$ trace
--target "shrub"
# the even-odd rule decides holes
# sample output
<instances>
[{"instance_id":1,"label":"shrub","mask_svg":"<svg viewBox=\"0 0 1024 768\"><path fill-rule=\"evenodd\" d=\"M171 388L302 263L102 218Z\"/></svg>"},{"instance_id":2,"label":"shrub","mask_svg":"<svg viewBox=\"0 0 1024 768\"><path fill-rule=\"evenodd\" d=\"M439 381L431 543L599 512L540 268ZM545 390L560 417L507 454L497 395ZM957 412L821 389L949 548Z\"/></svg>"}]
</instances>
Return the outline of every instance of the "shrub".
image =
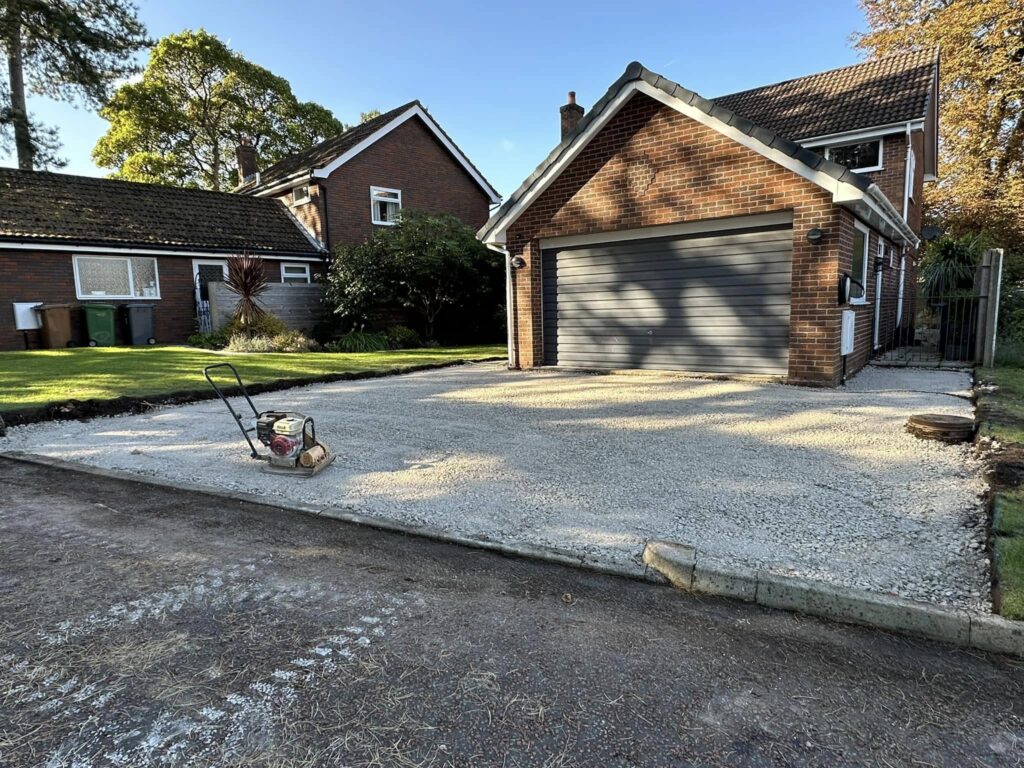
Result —
<instances>
[{"instance_id":1,"label":"shrub","mask_svg":"<svg viewBox=\"0 0 1024 768\"><path fill-rule=\"evenodd\" d=\"M384 334L391 349L414 349L422 346L422 340L417 332L403 325L395 325L388 328Z\"/></svg>"},{"instance_id":2,"label":"shrub","mask_svg":"<svg viewBox=\"0 0 1024 768\"><path fill-rule=\"evenodd\" d=\"M216 350L223 349L228 343L230 337L222 331L217 331L210 333L195 333L188 337L187 344L193 347Z\"/></svg>"},{"instance_id":3,"label":"shrub","mask_svg":"<svg viewBox=\"0 0 1024 768\"><path fill-rule=\"evenodd\" d=\"M275 351L272 338L265 336L248 336L241 333L237 333L231 337L226 349L228 352L243 353L265 353Z\"/></svg>"},{"instance_id":4,"label":"shrub","mask_svg":"<svg viewBox=\"0 0 1024 768\"><path fill-rule=\"evenodd\" d=\"M237 333L232 336L227 346L227 351L239 353L294 353L316 351L320 349L319 344L297 331L288 331L272 336L249 336L243 333Z\"/></svg>"},{"instance_id":5,"label":"shrub","mask_svg":"<svg viewBox=\"0 0 1024 768\"><path fill-rule=\"evenodd\" d=\"M272 343L275 348L274 351L292 353L316 351L320 351L320 345L316 342L298 331L290 331L272 337Z\"/></svg>"},{"instance_id":6,"label":"shrub","mask_svg":"<svg viewBox=\"0 0 1024 768\"><path fill-rule=\"evenodd\" d=\"M330 352L342 352L346 353L359 352L372 352L386 350L389 346L387 337L383 333L360 332L351 332L326 345L324 349Z\"/></svg>"},{"instance_id":7,"label":"shrub","mask_svg":"<svg viewBox=\"0 0 1024 768\"><path fill-rule=\"evenodd\" d=\"M289 329L281 320L271 313L264 312L250 325L245 325L236 319L229 322L221 331L229 339L237 335L260 336L269 338L288 333Z\"/></svg>"}]
</instances>

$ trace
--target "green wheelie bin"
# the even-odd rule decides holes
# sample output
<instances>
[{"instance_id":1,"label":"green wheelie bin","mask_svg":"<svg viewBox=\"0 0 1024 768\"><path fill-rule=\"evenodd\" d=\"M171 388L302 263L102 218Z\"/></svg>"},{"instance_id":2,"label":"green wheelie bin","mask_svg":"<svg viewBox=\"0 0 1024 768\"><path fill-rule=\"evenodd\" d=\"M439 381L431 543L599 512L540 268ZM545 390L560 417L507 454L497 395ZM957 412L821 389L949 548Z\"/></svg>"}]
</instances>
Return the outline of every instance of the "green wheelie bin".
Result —
<instances>
[{"instance_id":1,"label":"green wheelie bin","mask_svg":"<svg viewBox=\"0 0 1024 768\"><path fill-rule=\"evenodd\" d=\"M115 344L115 305L103 303L86 302L82 306L85 314L88 339L88 346L110 346Z\"/></svg>"}]
</instances>

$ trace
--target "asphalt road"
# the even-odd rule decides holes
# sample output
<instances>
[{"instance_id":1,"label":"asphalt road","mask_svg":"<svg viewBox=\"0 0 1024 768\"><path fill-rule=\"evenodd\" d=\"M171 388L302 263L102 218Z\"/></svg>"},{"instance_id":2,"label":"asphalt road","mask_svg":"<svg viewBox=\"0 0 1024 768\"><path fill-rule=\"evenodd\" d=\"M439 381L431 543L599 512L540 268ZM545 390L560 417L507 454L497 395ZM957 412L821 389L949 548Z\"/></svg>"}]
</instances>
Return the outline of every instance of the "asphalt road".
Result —
<instances>
[{"instance_id":1,"label":"asphalt road","mask_svg":"<svg viewBox=\"0 0 1024 768\"><path fill-rule=\"evenodd\" d=\"M668 766L1019 765L1024 763L1024 663L725 601L688 597L670 589L408 538L204 496L0 461L0 766L299 765L390 766Z\"/></svg>"}]
</instances>

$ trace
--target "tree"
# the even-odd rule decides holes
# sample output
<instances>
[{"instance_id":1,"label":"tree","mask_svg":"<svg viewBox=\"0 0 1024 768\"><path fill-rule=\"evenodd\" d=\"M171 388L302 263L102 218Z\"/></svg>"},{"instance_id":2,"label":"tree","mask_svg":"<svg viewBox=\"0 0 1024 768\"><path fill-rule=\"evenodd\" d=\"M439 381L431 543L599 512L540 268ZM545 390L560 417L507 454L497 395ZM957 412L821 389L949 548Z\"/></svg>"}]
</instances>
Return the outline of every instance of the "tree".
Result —
<instances>
[{"instance_id":1,"label":"tree","mask_svg":"<svg viewBox=\"0 0 1024 768\"><path fill-rule=\"evenodd\" d=\"M365 123L380 116L382 113L380 109L374 108L366 112L362 112L360 115L360 123Z\"/></svg>"},{"instance_id":2,"label":"tree","mask_svg":"<svg viewBox=\"0 0 1024 768\"><path fill-rule=\"evenodd\" d=\"M229 49L220 39L200 29L168 36L155 44L140 81L122 85L99 113L111 124L92 152L94 160L103 167L115 169L114 178L219 190L232 188L237 183L236 148L243 138L253 143L265 166L345 130L327 109L315 103L297 101L288 82Z\"/></svg>"},{"instance_id":3,"label":"tree","mask_svg":"<svg viewBox=\"0 0 1024 768\"><path fill-rule=\"evenodd\" d=\"M259 297L265 292L269 285L263 260L248 253L228 259L227 274L225 286L239 298L233 311L233 319L237 321L244 330L255 327L266 311L258 303Z\"/></svg>"},{"instance_id":4,"label":"tree","mask_svg":"<svg viewBox=\"0 0 1024 768\"><path fill-rule=\"evenodd\" d=\"M17 152L19 168L25 170L62 164L55 155L59 145L56 129L41 125L32 119L27 109L26 88L39 95L70 102L82 101L97 106L105 102L112 83L138 71L132 54L149 44L133 3L121 0L0 0L0 47L7 56L7 80L0 92L0 145L9 151L12 143Z\"/></svg>"},{"instance_id":5,"label":"tree","mask_svg":"<svg viewBox=\"0 0 1024 768\"><path fill-rule=\"evenodd\" d=\"M912 50L939 48L941 52L940 81L940 182L926 187L927 214L955 234L983 234L995 244L1012 245L1024 241L1024 2L1010 0L861 0L870 31L854 36L857 46L878 56Z\"/></svg>"},{"instance_id":6,"label":"tree","mask_svg":"<svg viewBox=\"0 0 1024 768\"><path fill-rule=\"evenodd\" d=\"M495 289L502 281L501 259L478 241L472 231L451 214L434 215L404 210L396 226L378 229L365 244L338 247L328 275L327 298L337 313L358 325L368 323L374 310L391 304L411 309L422 318L425 338L434 339L438 316L447 308L474 306L482 295L488 296L488 302L492 308Z\"/></svg>"}]
</instances>

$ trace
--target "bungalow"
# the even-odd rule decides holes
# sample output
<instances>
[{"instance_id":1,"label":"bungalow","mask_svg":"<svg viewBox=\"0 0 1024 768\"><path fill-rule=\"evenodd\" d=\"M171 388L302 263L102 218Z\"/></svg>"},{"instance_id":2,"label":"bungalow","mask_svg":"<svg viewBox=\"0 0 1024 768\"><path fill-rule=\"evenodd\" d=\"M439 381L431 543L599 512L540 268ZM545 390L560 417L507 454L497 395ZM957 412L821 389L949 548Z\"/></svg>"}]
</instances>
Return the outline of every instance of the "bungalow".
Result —
<instances>
[{"instance_id":1,"label":"bungalow","mask_svg":"<svg viewBox=\"0 0 1024 768\"><path fill-rule=\"evenodd\" d=\"M15 350L40 345L39 332L23 321L32 314L16 310L39 303L142 302L154 304L155 339L161 343L182 342L196 330L196 309L208 299L207 283L224 279L229 256L247 252L264 258L269 281L308 283L325 269L325 250L294 219L285 206L275 200L223 193L44 172L0 169L0 307L0 350Z\"/></svg>"}]
</instances>

